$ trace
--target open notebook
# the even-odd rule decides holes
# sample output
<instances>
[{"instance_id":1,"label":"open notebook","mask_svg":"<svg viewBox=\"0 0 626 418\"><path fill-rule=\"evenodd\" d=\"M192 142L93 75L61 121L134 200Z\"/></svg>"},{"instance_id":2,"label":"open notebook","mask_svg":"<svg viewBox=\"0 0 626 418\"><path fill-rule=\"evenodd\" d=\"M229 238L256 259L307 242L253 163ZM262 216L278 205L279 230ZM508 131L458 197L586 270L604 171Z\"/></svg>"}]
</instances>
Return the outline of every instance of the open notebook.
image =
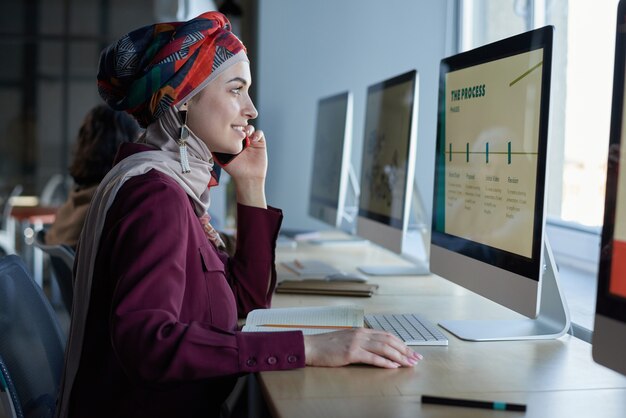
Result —
<instances>
[{"instance_id":1,"label":"open notebook","mask_svg":"<svg viewBox=\"0 0 626 418\"><path fill-rule=\"evenodd\" d=\"M251 311L247 316L246 324L241 330L245 332L257 332L280 331L300 330L306 335L316 334L335 331L346 328L364 327L364 309L358 306L350 305L344 306L305 307L287 308L259 309Z\"/></svg>"}]
</instances>

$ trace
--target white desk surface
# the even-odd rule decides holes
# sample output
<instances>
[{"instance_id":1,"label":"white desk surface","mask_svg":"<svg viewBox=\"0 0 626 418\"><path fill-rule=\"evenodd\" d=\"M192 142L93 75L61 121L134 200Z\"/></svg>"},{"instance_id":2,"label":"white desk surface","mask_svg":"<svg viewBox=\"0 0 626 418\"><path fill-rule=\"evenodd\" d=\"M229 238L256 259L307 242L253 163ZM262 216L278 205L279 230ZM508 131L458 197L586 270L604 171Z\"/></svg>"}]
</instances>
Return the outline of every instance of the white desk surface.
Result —
<instances>
[{"instance_id":1,"label":"white desk surface","mask_svg":"<svg viewBox=\"0 0 626 418\"><path fill-rule=\"evenodd\" d=\"M425 394L528 404L527 417L626 417L626 377L593 363L590 345L569 335L554 341L465 342L444 331L449 337L449 347L415 347L425 358L414 368L387 370L361 365L338 368L307 367L299 370L260 373L259 380L272 414L278 417L430 417L522 416L519 412L499 411L420 404L420 395ZM364 306L366 313L383 312L418 312L435 322L444 319L502 319L515 318L519 315L439 277L433 275L405 277L370 277L369 281L380 285L378 293L371 298L341 297L306 295L274 295L273 307L357 304ZM297 249L280 249L277 255L277 262L309 258L323 260L349 272L361 264L397 264L405 261L374 246L316 246L300 244ZM279 277L289 277L289 272L278 265Z\"/></svg>"}]
</instances>

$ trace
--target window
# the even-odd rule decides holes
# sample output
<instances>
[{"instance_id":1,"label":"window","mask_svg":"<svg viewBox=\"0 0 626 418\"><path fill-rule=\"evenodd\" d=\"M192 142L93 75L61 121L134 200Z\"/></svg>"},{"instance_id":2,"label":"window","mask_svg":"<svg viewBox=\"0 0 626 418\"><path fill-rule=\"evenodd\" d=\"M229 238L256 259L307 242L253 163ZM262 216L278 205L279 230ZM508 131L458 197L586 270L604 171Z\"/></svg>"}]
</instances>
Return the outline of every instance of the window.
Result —
<instances>
[{"instance_id":1,"label":"window","mask_svg":"<svg viewBox=\"0 0 626 418\"><path fill-rule=\"evenodd\" d=\"M555 0L462 0L460 4L461 13L460 50L466 50L551 23L555 28L551 138L551 179L548 213L552 217L585 225L599 227L602 223L607 150L609 130L617 0L606 0L594 2Z\"/></svg>"},{"instance_id":2,"label":"window","mask_svg":"<svg viewBox=\"0 0 626 418\"><path fill-rule=\"evenodd\" d=\"M71 157L71 150L84 116L91 107L101 102L96 89L96 77L99 55L102 48L122 33L152 21L152 0L138 0L131 2L120 0L24 0L20 1L0 0L3 12L0 16L0 44L9 59L4 61L0 74L0 96L6 105L0 120L0 194L18 184L23 185L25 195L38 195L48 180L56 173L67 175Z\"/></svg>"},{"instance_id":3,"label":"window","mask_svg":"<svg viewBox=\"0 0 626 418\"><path fill-rule=\"evenodd\" d=\"M605 0L594 2L559 0L458 0L458 45L462 52L494 41L549 24L555 27L553 63L550 133L549 181L547 206L548 220L547 234L560 267L562 280L570 306L573 321L588 329L592 328L595 302L595 280L597 272L601 227L603 222L604 200L612 91L616 12L618 0Z\"/></svg>"},{"instance_id":4,"label":"window","mask_svg":"<svg viewBox=\"0 0 626 418\"><path fill-rule=\"evenodd\" d=\"M49 179L56 174L67 175L78 130L88 109L102 102L97 92L96 79L100 52L108 44L129 31L154 22L190 19L207 10L215 10L218 4L232 6L227 11L234 13L233 1L192 0L0 0L0 46L8 58L0 68L0 99L5 106L0 117L0 202L15 184L22 184L25 195L39 195ZM236 1L244 6L244 14L230 17L240 22L241 36L248 47L248 55L255 61L255 43L256 5L252 2ZM219 208L221 188L215 191L214 207Z\"/></svg>"}]
</instances>

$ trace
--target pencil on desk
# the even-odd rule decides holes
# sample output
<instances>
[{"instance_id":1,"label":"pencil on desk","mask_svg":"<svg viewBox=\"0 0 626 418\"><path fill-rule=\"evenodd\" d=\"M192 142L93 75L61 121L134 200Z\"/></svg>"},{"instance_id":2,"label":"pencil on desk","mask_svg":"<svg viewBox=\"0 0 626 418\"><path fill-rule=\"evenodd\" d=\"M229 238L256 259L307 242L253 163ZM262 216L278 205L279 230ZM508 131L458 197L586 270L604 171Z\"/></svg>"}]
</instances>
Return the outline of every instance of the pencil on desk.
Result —
<instances>
[{"instance_id":1,"label":"pencil on desk","mask_svg":"<svg viewBox=\"0 0 626 418\"><path fill-rule=\"evenodd\" d=\"M487 409L515 411L526 411L526 404L517 404L493 401L488 401L464 399L423 395L421 398L422 403L429 404L435 404L451 406L455 406Z\"/></svg>"},{"instance_id":2,"label":"pencil on desk","mask_svg":"<svg viewBox=\"0 0 626 418\"><path fill-rule=\"evenodd\" d=\"M258 326L263 327L286 328L293 328L314 329L350 329L355 327L350 326L330 325L306 325L284 324L263 324Z\"/></svg>"}]
</instances>

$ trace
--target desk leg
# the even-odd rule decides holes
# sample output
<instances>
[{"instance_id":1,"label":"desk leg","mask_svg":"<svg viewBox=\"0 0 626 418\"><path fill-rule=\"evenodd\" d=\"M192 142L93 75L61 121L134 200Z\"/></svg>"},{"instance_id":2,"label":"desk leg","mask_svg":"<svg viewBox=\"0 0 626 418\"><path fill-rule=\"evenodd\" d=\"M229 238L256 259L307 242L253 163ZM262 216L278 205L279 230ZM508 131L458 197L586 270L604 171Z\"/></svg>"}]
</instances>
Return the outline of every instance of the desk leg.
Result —
<instances>
[{"instance_id":1,"label":"desk leg","mask_svg":"<svg viewBox=\"0 0 626 418\"><path fill-rule=\"evenodd\" d=\"M6 233L8 242L7 243L9 251L14 251L17 255L16 238L16 220L12 217L8 217L6 225Z\"/></svg>"},{"instance_id":2,"label":"desk leg","mask_svg":"<svg viewBox=\"0 0 626 418\"><path fill-rule=\"evenodd\" d=\"M7 227L7 232L11 240L11 244L13 245L13 248L15 248L16 242L15 244L16 230L16 222L14 218L10 217L8 218L6 229Z\"/></svg>"},{"instance_id":3,"label":"desk leg","mask_svg":"<svg viewBox=\"0 0 626 418\"><path fill-rule=\"evenodd\" d=\"M32 243L29 243L33 251L33 276L35 281L39 286L43 288L43 252ZM33 243L38 231L43 230L43 225L41 221L35 221L33 224Z\"/></svg>"},{"instance_id":4,"label":"desk leg","mask_svg":"<svg viewBox=\"0 0 626 418\"><path fill-rule=\"evenodd\" d=\"M34 280L39 286L43 287L42 271L43 269L43 255L41 250L35 247L34 242L36 230L40 230L44 227L41 221L32 221L24 220L19 223L20 235L20 248L16 248L19 255L20 253Z\"/></svg>"}]
</instances>

